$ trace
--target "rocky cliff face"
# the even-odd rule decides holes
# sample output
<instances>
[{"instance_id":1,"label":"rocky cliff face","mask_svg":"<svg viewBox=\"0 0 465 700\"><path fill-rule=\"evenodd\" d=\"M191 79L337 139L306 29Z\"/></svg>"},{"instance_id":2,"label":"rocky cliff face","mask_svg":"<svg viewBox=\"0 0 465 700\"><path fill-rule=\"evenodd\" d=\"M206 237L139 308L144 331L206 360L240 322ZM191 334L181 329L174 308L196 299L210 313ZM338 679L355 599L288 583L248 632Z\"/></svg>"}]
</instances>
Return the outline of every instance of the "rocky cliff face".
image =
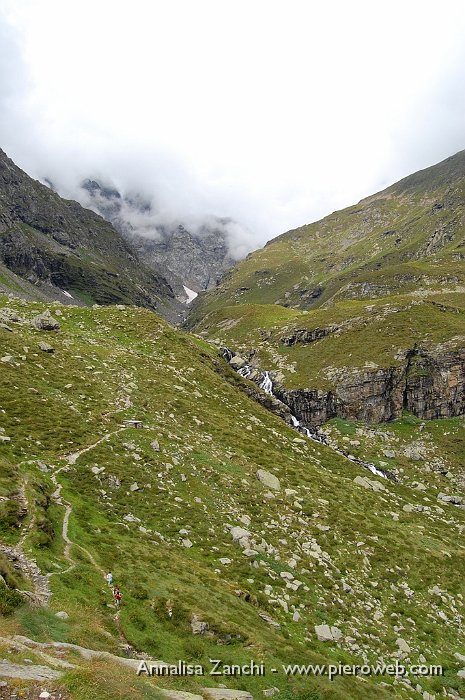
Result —
<instances>
[{"instance_id":1,"label":"rocky cliff face","mask_svg":"<svg viewBox=\"0 0 465 700\"><path fill-rule=\"evenodd\" d=\"M164 278L146 267L128 242L108 223L93 212L85 209L77 202L65 200L21 170L0 150L0 262L10 271L30 283L29 292L38 289L38 298L49 298L72 303L121 303L141 305L161 310L175 300L173 292Z\"/></svg>"},{"instance_id":2,"label":"rocky cliff face","mask_svg":"<svg viewBox=\"0 0 465 700\"><path fill-rule=\"evenodd\" d=\"M350 371L345 380L341 381L333 391L310 389L287 390L275 384L275 393L301 421L309 425L319 425L334 417L371 423L380 423L400 418L404 409L420 419L448 418L465 414L465 349L443 353L434 353L416 348L407 353L404 366L381 369Z\"/></svg>"},{"instance_id":3,"label":"rocky cliff face","mask_svg":"<svg viewBox=\"0 0 465 700\"><path fill-rule=\"evenodd\" d=\"M144 261L153 269L164 274L180 299L186 297L184 285L198 293L215 287L223 275L234 263L229 251L225 228L228 221L219 219L211 225L204 225L194 233L182 225L170 226L158 223L150 202L139 195L123 195L113 187L107 187L95 180L85 180L81 186L85 196L85 202L109 221L133 244Z\"/></svg>"}]
</instances>

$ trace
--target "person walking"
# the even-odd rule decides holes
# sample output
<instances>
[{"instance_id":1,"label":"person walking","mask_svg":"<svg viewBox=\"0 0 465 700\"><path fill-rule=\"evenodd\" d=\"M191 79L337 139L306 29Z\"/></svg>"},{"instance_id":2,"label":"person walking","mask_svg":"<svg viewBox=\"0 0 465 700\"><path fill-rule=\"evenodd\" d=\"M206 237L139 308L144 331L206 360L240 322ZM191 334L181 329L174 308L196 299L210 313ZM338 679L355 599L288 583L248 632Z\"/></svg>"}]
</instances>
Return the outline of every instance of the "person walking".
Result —
<instances>
[{"instance_id":1,"label":"person walking","mask_svg":"<svg viewBox=\"0 0 465 700\"><path fill-rule=\"evenodd\" d=\"M113 581L113 577L111 572L108 572L104 577L107 582L109 586L111 586Z\"/></svg>"},{"instance_id":2,"label":"person walking","mask_svg":"<svg viewBox=\"0 0 465 700\"><path fill-rule=\"evenodd\" d=\"M121 605L122 596L120 590L116 585L113 590L113 593L115 605L117 609L119 609Z\"/></svg>"}]
</instances>

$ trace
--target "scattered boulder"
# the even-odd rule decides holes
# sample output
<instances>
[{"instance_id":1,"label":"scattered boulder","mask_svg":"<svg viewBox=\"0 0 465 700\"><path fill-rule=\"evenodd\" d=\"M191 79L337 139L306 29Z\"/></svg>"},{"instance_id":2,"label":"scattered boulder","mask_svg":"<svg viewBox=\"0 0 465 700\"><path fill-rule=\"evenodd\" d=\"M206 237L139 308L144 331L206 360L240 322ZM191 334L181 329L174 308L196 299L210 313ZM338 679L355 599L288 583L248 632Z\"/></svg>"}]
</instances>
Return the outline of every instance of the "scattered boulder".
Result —
<instances>
[{"instance_id":1,"label":"scattered boulder","mask_svg":"<svg viewBox=\"0 0 465 700\"><path fill-rule=\"evenodd\" d=\"M160 451L160 446L158 441L157 440L153 440L150 444L150 447L155 451Z\"/></svg>"},{"instance_id":2,"label":"scattered boulder","mask_svg":"<svg viewBox=\"0 0 465 700\"><path fill-rule=\"evenodd\" d=\"M203 700L203 697L199 695L193 693L171 689L166 689L157 687L157 693L168 700Z\"/></svg>"},{"instance_id":3,"label":"scattered boulder","mask_svg":"<svg viewBox=\"0 0 465 700\"><path fill-rule=\"evenodd\" d=\"M244 538L248 539L250 537L251 533L247 530L239 526L238 526L231 528L230 533L233 539L233 541L238 541Z\"/></svg>"},{"instance_id":4,"label":"scattered boulder","mask_svg":"<svg viewBox=\"0 0 465 700\"><path fill-rule=\"evenodd\" d=\"M49 344L43 341L42 341L38 343L38 346L41 351L48 353L52 353L54 352L54 348Z\"/></svg>"},{"instance_id":5,"label":"scattered boulder","mask_svg":"<svg viewBox=\"0 0 465 700\"><path fill-rule=\"evenodd\" d=\"M396 454L393 450L385 449L382 450L384 456L391 459L395 458Z\"/></svg>"},{"instance_id":6,"label":"scattered boulder","mask_svg":"<svg viewBox=\"0 0 465 700\"><path fill-rule=\"evenodd\" d=\"M201 621L197 615L193 612L191 619L191 630L194 635L202 635L206 633L209 629L209 625L207 622Z\"/></svg>"},{"instance_id":7,"label":"scattered boulder","mask_svg":"<svg viewBox=\"0 0 465 700\"><path fill-rule=\"evenodd\" d=\"M35 328L39 330L52 331L59 330L60 326L59 322L52 316L49 310L46 311L34 317L31 322L31 325Z\"/></svg>"},{"instance_id":8,"label":"scattered boulder","mask_svg":"<svg viewBox=\"0 0 465 700\"><path fill-rule=\"evenodd\" d=\"M210 700L253 700L253 696L249 692L240 690L231 689L216 687L218 688L204 688L203 691L204 695Z\"/></svg>"},{"instance_id":9,"label":"scattered boulder","mask_svg":"<svg viewBox=\"0 0 465 700\"><path fill-rule=\"evenodd\" d=\"M400 638L399 637L396 641L399 651L403 654L410 654L411 652L410 646L408 644L404 639Z\"/></svg>"},{"instance_id":10,"label":"scattered boulder","mask_svg":"<svg viewBox=\"0 0 465 700\"><path fill-rule=\"evenodd\" d=\"M342 632L338 627L334 626L330 626L326 624L321 625L317 625L314 627L317 637L319 641L327 642L332 641L337 641L343 637Z\"/></svg>"},{"instance_id":11,"label":"scattered boulder","mask_svg":"<svg viewBox=\"0 0 465 700\"><path fill-rule=\"evenodd\" d=\"M464 506L465 504L465 498L455 495L450 496L443 493L439 493L437 496L438 500L455 505Z\"/></svg>"},{"instance_id":12,"label":"scattered boulder","mask_svg":"<svg viewBox=\"0 0 465 700\"><path fill-rule=\"evenodd\" d=\"M68 613L64 611L60 611L56 613L55 616L56 617L63 620L67 620L69 617Z\"/></svg>"},{"instance_id":13,"label":"scattered boulder","mask_svg":"<svg viewBox=\"0 0 465 700\"><path fill-rule=\"evenodd\" d=\"M4 363L5 364L15 364L14 357L11 355L6 355L0 358L0 362Z\"/></svg>"},{"instance_id":14,"label":"scattered boulder","mask_svg":"<svg viewBox=\"0 0 465 700\"><path fill-rule=\"evenodd\" d=\"M386 491L385 485L380 482L372 479L366 478L368 477L356 476L353 481L357 484L364 487L364 488L369 489L376 491Z\"/></svg>"},{"instance_id":15,"label":"scattered boulder","mask_svg":"<svg viewBox=\"0 0 465 700\"><path fill-rule=\"evenodd\" d=\"M3 321L7 323L11 322L16 323L24 323L25 319L20 316L14 309L6 308L2 308L0 311L0 321Z\"/></svg>"},{"instance_id":16,"label":"scattered boulder","mask_svg":"<svg viewBox=\"0 0 465 700\"><path fill-rule=\"evenodd\" d=\"M281 487L279 479L268 471L261 469L259 469L256 474L258 480L262 483L268 488L272 489L276 491L280 491Z\"/></svg>"},{"instance_id":17,"label":"scattered boulder","mask_svg":"<svg viewBox=\"0 0 465 700\"><path fill-rule=\"evenodd\" d=\"M246 365L246 361L241 357L238 355L234 355L229 362L230 365L233 369L238 370L242 368Z\"/></svg>"}]
</instances>

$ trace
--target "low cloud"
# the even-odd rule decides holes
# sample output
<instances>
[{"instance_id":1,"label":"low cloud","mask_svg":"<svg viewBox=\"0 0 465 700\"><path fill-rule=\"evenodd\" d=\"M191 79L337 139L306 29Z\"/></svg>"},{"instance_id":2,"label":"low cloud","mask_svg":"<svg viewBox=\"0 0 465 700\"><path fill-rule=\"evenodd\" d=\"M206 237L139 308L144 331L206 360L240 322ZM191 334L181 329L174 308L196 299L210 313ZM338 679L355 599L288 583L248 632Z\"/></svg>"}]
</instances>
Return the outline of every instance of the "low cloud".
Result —
<instances>
[{"instance_id":1,"label":"low cloud","mask_svg":"<svg viewBox=\"0 0 465 700\"><path fill-rule=\"evenodd\" d=\"M339 2L336 21L334 8L298 1L283 12L281 2L258 2L251 7L238 0L234 7L215 2L138 3L116 14L110 1L61 3L56 0L5 2L0 18L0 59L4 68L0 80L0 146L34 178L51 180L61 195L95 206L80 184L89 178L117 189L124 197L119 215L140 235L155 237L180 224L197 233L212 222L226 233L233 257L240 258L279 234L349 205L408 174L440 160L465 147L465 96L464 7L462 1L446 0L441 13L414 0L407 6L395 0L391 12L378 17L371 3L358 0L348 8ZM127 203L137 198L150 206L145 210ZM396 47L395 51L386 50L383 37ZM400 23L394 7L403 8Z\"/></svg>"}]
</instances>

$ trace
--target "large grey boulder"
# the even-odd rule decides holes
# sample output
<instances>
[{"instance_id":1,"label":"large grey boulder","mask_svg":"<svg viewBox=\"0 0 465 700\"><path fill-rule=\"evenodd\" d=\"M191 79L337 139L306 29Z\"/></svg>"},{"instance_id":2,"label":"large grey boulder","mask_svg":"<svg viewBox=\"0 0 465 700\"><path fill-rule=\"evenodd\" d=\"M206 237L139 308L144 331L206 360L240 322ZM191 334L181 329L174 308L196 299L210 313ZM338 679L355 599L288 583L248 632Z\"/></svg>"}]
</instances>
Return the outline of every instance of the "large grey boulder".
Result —
<instances>
[{"instance_id":1,"label":"large grey boulder","mask_svg":"<svg viewBox=\"0 0 465 700\"><path fill-rule=\"evenodd\" d=\"M384 485L380 482L376 480L367 478L367 477L358 476L354 478L354 483L364 487L364 488L369 489L376 491L385 491L386 489Z\"/></svg>"},{"instance_id":2,"label":"large grey boulder","mask_svg":"<svg viewBox=\"0 0 465 700\"><path fill-rule=\"evenodd\" d=\"M318 640L324 642L337 641L343 637L342 632L338 627L334 626L330 626L326 624L321 625L317 625L314 627Z\"/></svg>"},{"instance_id":3,"label":"large grey boulder","mask_svg":"<svg viewBox=\"0 0 465 700\"><path fill-rule=\"evenodd\" d=\"M245 538L248 539L251 535L251 533L247 530L239 526L238 526L231 528L230 533L234 541L238 541Z\"/></svg>"},{"instance_id":4,"label":"large grey boulder","mask_svg":"<svg viewBox=\"0 0 465 700\"><path fill-rule=\"evenodd\" d=\"M280 491L281 487L279 479L268 471L261 469L259 469L256 474L258 480L262 483L268 488L272 489L276 491Z\"/></svg>"},{"instance_id":5,"label":"large grey boulder","mask_svg":"<svg viewBox=\"0 0 465 700\"><path fill-rule=\"evenodd\" d=\"M48 310L36 316L32 319L31 324L35 329L42 330L50 331L59 330L60 326L59 322L52 316L49 310Z\"/></svg>"},{"instance_id":6,"label":"large grey boulder","mask_svg":"<svg viewBox=\"0 0 465 700\"><path fill-rule=\"evenodd\" d=\"M396 641L399 651L402 654L410 654L411 650L410 647L406 641L402 638L398 638Z\"/></svg>"},{"instance_id":7,"label":"large grey boulder","mask_svg":"<svg viewBox=\"0 0 465 700\"><path fill-rule=\"evenodd\" d=\"M230 365L233 369L238 370L242 368L246 365L246 360L240 356L238 355L234 355L229 362Z\"/></svg>"}]
</instances>

